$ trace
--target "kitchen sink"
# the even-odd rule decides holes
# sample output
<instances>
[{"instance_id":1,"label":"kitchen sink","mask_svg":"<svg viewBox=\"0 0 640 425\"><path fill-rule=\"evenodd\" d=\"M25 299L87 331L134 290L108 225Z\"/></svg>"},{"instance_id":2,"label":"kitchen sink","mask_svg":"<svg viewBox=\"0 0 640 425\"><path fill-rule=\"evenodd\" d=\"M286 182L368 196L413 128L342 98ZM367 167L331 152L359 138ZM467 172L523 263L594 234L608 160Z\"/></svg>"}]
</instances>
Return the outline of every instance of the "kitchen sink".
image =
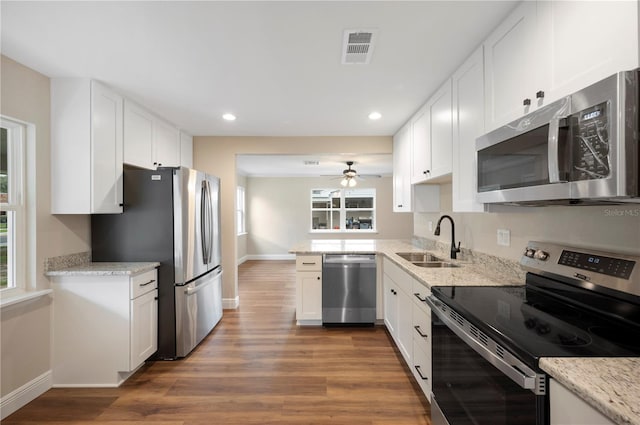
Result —
<instances>
[{"instance_id":1,"label":"kitchen sink","mask_svg":"<svg viewBox=\"0 0 640 425\"><path fill-rule=\"evenodd\" d=\"M442 262L442 259L429 253L423 252L398 252L397 255L406 260L412 262L426 263L427 262Z\"/></svg>"},{"instance_id":2,"label":"kitchen sink","mask_svg":"<svg viewBox=\"0 0 640 425\"><path fill-rule=\"evenodd\" d=\"M451 263L449 263L441 261L436 261L422 262L418 261L416 262L412 262L412 265L413 264L420 267L429 268L452 268L459 267L459 265Z\"/></svg>"}]
</instances>

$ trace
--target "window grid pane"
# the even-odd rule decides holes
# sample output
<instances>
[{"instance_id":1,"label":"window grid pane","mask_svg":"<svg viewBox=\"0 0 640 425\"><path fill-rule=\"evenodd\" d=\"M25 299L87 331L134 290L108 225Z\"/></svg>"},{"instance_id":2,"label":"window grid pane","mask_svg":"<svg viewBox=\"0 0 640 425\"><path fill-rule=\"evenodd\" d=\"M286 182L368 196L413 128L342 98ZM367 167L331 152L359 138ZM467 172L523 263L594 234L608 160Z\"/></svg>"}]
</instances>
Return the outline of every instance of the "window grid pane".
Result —
<instances>
[{"instance_id":1,"label":"window grid pane","mask_svg":"<svg viewBox=\"0 0 640 425\"><path fill-rule=\"evenodd\" d=\"M311 193L311 230L342 231L375 230L375 189L313 189Z\"/></svg>"}]
</instances>

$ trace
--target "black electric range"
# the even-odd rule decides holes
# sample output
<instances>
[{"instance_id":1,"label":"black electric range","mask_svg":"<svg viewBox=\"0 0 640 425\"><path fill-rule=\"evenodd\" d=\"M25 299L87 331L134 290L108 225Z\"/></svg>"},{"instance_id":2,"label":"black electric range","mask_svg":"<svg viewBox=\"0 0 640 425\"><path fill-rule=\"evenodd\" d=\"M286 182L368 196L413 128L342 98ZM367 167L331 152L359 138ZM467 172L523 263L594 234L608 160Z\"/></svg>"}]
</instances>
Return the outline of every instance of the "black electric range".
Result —
<instances>
[{"instance_id":1,"label":"black electric range","mask_svg":"<svg viewBox=\"0 0 640 425\"><path fill-rule=\"evenodd\" d=\"M432 423L456 425L548 425L550 421L549 378L539 366L540 357L640 357L640 256L609 253L548 243L530 242L520 261L527 272L524 286L456 286L432 287L432 294L425 300L431 309L432 337Z\"/></svg>"},{"instance_id":2,"label":"black electric range","mask_svg":"<svg viewBox=\"0 0 640 425\"><path fill-rule=\"evenodd\" d=\"M432 294L456 311L479 329L513 352L529 366L537 369L539 357L629 357L640 356L640 288L637 260L630 256L613 255L532 242L526 250L521 263L528 271L525 286L448 286L432 288Z\"/></svg>"}]
</instances>

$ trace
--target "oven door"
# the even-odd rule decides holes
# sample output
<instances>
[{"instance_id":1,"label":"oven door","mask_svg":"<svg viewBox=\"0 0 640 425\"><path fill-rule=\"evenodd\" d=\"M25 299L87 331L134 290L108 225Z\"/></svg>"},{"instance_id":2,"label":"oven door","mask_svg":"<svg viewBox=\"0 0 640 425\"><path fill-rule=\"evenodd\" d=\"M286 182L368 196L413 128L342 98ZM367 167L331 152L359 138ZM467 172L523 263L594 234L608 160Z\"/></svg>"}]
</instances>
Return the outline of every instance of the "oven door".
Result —
<instances>
[{"instance_id":1,"label":"oven door","mask_svg":"<svg viewBox=\"0 0 640 425\"><path fill-rule=\"evenodd\" d=\"M519 369L529 369L520 365L511 371L502 370L494 365L494 359L479 353L469 343L447 325L452 315L458 324L465 320L448 308L443 314L441 302L431 297L432 305L432 386L432 425L549 425L548 398L543 394L536 395L529 387L535 384L537 393L543 392L546 384L546 376ZM507 354L506 364L519 363ZM484 333L481 338L486 339Z\"/></svg>"}]
</instances>

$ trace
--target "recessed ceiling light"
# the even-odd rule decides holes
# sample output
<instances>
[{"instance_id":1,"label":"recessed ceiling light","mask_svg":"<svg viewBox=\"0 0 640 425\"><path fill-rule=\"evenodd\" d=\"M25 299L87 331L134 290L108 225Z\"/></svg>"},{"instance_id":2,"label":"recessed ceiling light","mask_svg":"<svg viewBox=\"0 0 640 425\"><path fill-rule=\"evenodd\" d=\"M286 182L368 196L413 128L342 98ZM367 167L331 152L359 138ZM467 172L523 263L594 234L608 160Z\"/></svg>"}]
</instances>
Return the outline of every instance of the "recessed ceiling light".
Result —
<instances>
[{"instance_id":1,"label":"recessed ceiling light","mask_svg":"<svg viewBox=\"0 0 640 425\"><path fill-rule=\"evenodd\" d=\"M376 111L372 112L368 115L368 116L370 120L376 120L380 119L382 115L378 112L374 112Z\"/></svg>"},{"instance_id":2,"label":"recessed ceiling light","mask_svg":"<svg viewBox=\"0 0 640 425\"><path fill-rule=\"evenodd\" d=\"M225 120L230 121L234 121L236 118L236 116L230 113L226 113L221 117Z\"/></svg>"}]
</instances>

